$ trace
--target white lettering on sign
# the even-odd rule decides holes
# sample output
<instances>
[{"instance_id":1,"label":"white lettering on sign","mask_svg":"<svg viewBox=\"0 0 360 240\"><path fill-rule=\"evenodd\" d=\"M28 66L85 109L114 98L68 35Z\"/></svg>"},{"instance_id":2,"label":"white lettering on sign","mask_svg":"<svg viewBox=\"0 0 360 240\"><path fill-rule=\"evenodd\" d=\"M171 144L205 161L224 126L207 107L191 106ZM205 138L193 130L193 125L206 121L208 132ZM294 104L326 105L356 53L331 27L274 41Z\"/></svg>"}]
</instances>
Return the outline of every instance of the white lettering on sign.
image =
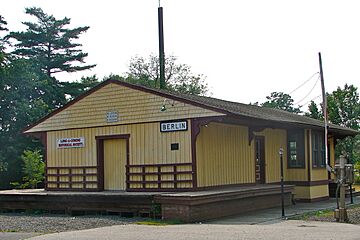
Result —
<instances>
[{"instance_id":1,"label":"white lettering on sign","mask_svg":"<svg viewBox=\"0 0 360 240\"><path fill-rule=\"evenodd\" d=\"M77 138L62 138L57 140L57 148L77 148L84 147L85 145L84 137L81 137Z\"/></svg>"},{"instance_id":2,"label":"white lettering on sign","mask_svg":"<svg viewBox=\"0 0 360 240\"><path fill-rule=\"evenodd\" d=\"M186 131L188 129L187 125L187 121L185 120L181 121L165 122L161 122L160 125L160 131L163 132L183 131Z\"/></svg>"},{"instance_id":3,"label":"white lettering on sign","mask_svg":"<svg viewBox=\"0 0 360 240\"><path fill-rule=\"evenodd\" d=\"M117 111L110 111L112 112L107 112L106 115L106 121L109 123L114 122L118 122L119 120L119 115Z\"/></svg>"}]
</instances>

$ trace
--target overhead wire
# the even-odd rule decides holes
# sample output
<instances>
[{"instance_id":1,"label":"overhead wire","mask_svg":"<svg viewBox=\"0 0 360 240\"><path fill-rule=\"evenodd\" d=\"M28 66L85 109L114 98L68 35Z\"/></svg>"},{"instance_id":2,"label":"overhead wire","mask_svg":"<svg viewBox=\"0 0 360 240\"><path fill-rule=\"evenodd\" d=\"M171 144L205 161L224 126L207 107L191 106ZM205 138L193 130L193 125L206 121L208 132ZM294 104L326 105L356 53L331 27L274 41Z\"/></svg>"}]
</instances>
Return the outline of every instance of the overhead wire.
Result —
<instances>
[{"instance_id":1,"label":"overhead wire","mask_svg":"<svg viewBox=\"0 0 360 240\"><path fill-rule=\"evenodd\" d=\"M316 86L320 78L320 77L319 75L315 83L311 89L306 95L305 97L304 97L299 101L293 104L296 105L297 105L307 98L309 96Z\"/></svg>"},{"instance_id":2,"label":"overhead wire","mask_svg":"<svg viewBox=\"0 0 360 240\"><path fill-rule=\"evenodd\" d=\"M289 93L288 94L290 95L303 86L308 82L313 79L313 77L317 75L318 73L319 75L319 72L315 72L313 75L301 84Z\"/></svg>"},{"instance_id":3,"label":"overhead wire","mask_svg":"<svg viewBox=\"0 0 360 240\"><path fill-rule=\"evenodd\" d=\"M312 101L314 101L316 99L321 97L323 95L319 95L313 98L307 102L301 105L299 105L300 108L306 105Z\"/></svg>"}]
</instances>

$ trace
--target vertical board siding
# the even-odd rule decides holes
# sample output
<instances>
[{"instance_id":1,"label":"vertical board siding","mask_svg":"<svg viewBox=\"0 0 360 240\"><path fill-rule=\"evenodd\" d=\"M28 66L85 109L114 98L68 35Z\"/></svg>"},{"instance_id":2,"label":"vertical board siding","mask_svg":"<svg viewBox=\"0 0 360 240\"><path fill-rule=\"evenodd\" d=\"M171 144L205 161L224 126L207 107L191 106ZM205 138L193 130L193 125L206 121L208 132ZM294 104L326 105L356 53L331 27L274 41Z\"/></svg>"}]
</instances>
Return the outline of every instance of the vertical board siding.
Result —
<instances>
[{"instance_id":1,"label":"vertical board siding","mask_svg":"<svg viewBox=\"0 0 360 240\"><path fill-rule=\"evenodd\" d=\"M77 129L47 132L47 167L65 167L88 166L97 166L97 153L95 136L99 136L125 134L130 134L129 143L129 164L135 165L154 164L177 163L191 163L191 127L186 131L161 133L159 123L150 123L112 126L92 128ZM57 149L57 140L61 138L74 138L76 137L84 137L85 141L85 146L81 148L77 148ZM170 147L171 143L179 143L179 150L171 151ZM154 181L156 176L151 176Z\"/></svg>"},{"instance_id":2,"label":"vertical board siding","mask_svg":"<svg viewBox=\"0 0 360 240\"><path fill-rule=\"evenodd\" d=\"M118 85L119 84L110 83L65 109L25 132L49 131L74 128L78 128L124 124L150 122L208 116L220 116L224 114L198 107L182 102L170 100L160 96ZM115 111L119 113L119 122L106 123L106 112ZM166 111L162 112L160 110L164 103L167 109Z\"/></svg>"},{"instance_id":3,"label":"vertical board siding","mask_svg":"<svg viewBox=\"0 0 360 240\"><path fill-rule=\"evenodd\" d=\"M286 130L278 129L271 129L267 128L260 132L254 134L260 136L265 136L265 159L266 169L265 173L266 177L266 183L279 182L280 180L280 162L279 149L282 147L284 151L283 159L284 165L284 169L285 181L286 179L287 157L287 134Z\"/></svg>"},{"instance_id":4,"label":"vertical board siding","mask_svg":"<svg viewBox=\"0 0 360 240\"><path fill-rule=\"evenodd\" d=\"M310 195L311 199L323 197L327 197L329 196L329 192L328 185L321 185L317 186L311 186L310 189Z\"/></svg>"},{"instance_id":5,"label":"vertical board siding","mask_svg":"<svg viewBox=\"0 0 360 240\"><path fill-rule=\"evenodd\" d=\"M207 127L203 126L197 139L196 148L198 186L203 187L230 184L234 184L255 183L255 151L254 140L251 141L251 145L248 144L248 128L244 126L229 125L216 123L209 123ZM262 131L254 134L257 136L264 136L265 140L265 160L266 168L265 172L266 178L266 183L280 182L280 169L279 150L281 146L284 150L284 169L286 174L287 151L286 130L278 129L266 129Z\"/></svg>"},{"instance_id":6,"label":"vertical board siding","mask_svg":"<svg viewBox=\"0 0 360 240\"><path fill-rule=\"evenodd\" d=\"M196 142L197 175L197 183L199 187L203 187L230 184L255 183L255 164L253 150L253 144L249 147L248 140L248 128L244 126L229 125L216 123L211 123L206 126L202 126Z\"/></svg>"},{"instance_id":7,"label":"vertical board siding","mask_svg":"<svg viewBox=\"0 0 360 240\"><path fill-rule=\"evenodd\" d=\"M310 188L311 187L305 186L296 186L295 189L295 199L311 199Z\"/></svg>"}]
</instances>

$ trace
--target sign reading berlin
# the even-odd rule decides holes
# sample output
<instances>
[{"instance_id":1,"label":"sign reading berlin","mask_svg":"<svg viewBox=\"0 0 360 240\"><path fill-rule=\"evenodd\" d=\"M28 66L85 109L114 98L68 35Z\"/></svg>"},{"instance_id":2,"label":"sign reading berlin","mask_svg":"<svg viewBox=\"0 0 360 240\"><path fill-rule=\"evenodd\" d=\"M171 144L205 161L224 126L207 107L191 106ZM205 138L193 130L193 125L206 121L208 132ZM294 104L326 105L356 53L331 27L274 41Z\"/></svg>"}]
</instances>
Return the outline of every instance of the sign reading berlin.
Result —
<instances>
[{"instance_id":1,"label":"sign reading berlin","mask_svg":"<svg viewBox=\"0 0 360 240\"><path fill-rule=\"evenodd\" d=\"M57 140L57 148L77 148L84 147L85 145L84 137L81 137L77 138L62 138Z\"/></svg>"},{"instance_id":2,"label":"sign reading berlin","mask_svg":"<svg viewBox=\"0 0 360 240\"><path fill-rule=\"evenodd\" d=\"M188 129L188 127L187 120L179 120L175 121L172 121L160 122L160 131L163 132L183 131L187 131Z\"/></svg>"}]
</instances>

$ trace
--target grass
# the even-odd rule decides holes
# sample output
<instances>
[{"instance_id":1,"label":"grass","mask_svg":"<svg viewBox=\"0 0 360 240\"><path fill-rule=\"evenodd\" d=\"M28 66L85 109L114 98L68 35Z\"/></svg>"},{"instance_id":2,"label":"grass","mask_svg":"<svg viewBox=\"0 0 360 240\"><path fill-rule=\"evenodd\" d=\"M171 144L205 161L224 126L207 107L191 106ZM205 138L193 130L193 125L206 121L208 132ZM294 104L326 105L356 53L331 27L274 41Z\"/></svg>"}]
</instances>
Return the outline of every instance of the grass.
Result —
<instances>
[{"instance_id":1,"label":"grass","mask_svg":"<svg viewBox=\"0 0 360 240\"><path fill-rule=\"evenodd\" d=\"M156 220L150 219L143 221L135 222L135 224L141 225L158 226L177 225L175 224L185 224L181 221L179 220Z\"/></svg>"},{"instance_id":2,"label":"grass","mask_svg":"<svg viewBox=\"0 0 360 240\"><path fill-rule=\"evenodd\" d=\"M310 218L322 218L333 217L334 213L335 207L333 208L327 209L315 211L310 212L306 212L306 213L290 217L289 218L289 219L294 220L307 220ZM360 204L352 204L346 206L347 209L351 209L360 208Z\"/></svg>"},{"instance_id":3,"label":"grass","mask_svg":"<svg viewBox=\"0 0 360 240\"><path fill-rule=\"evenodd\" d=\"M332 216L334 211L334 209L324 209L326 210L321 210L309 212L304 213L304 214L297 215L290 217L289 218L289 219L294 220L307 220L311 217L325 217Z\"/></svg>"}]
</instances>

